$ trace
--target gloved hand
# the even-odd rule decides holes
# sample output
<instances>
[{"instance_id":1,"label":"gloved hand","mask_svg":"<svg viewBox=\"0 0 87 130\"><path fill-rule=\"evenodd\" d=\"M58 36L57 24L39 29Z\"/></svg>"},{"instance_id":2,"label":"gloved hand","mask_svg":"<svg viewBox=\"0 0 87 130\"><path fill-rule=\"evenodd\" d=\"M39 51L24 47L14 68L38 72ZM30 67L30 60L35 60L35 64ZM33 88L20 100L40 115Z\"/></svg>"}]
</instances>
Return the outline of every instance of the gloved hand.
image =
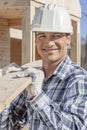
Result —
<instances>
[{"instance_id":1,"label":"gloved hand","mask_svg":"<svg viewBox=\"0 0 87 130\"><path fill-rule=\"evenodd\" d=\"M39 69L33 68L29 67L31 68L29 68L22 72L17 75L17 77L21 78L22 77L32 77L32 84L30 84L27 88L27 90L29 94L29 98L31 99L36 96L41 92L42 85L44 77L44 72L43 71Z\"/></svg>"},{"instance_id":2,"label":"gloved hand","mask_svg":"<svg viewBox=\"0 0 87 130\"><path fill-rule=\"evenodd\" d=\"M22 71L24 68L20 66L13 62L14 63L11 63L8 65L4 67L3 66L2 73L4 76L5 74L15 72Z\"/></svg>"}]
</instances>

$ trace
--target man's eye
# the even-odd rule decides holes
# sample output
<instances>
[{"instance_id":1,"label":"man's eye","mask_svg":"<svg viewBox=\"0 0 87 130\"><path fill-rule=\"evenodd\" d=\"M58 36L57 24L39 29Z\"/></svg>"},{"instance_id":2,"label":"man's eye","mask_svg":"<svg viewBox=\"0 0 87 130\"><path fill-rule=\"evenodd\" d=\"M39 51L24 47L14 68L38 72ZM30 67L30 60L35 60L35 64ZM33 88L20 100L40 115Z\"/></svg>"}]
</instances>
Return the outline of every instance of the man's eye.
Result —
<instances>
[{"instance_id":1,"label":"man's eye","mask_svg":"<svg viewBox=\"0 0 87 130\"><path fill-rule=\"evenodd\" d=\"M64 37L64 34L56 34L55 33L54 38L60 38Z\"/></svg>"},{"instance_id":2,"label":"man's eye","mask_svg":"<svg viewBox=\"0 0 87 130\"><path fill-rule=\"evenodd\" d=\"M41 35L37 38L42 39L46 38L45 37L44 35Z\"/></svg>"},{"instance_id":3,"label":"man's eye","mask_svg":"<svg viewBox=\"0 0 87 130\"><path fill-rule=\"evenodd\" d=\"M53 37L57 38L61 38L63 36L61 34L57 34Z\"/></svg>"}]
</instances>

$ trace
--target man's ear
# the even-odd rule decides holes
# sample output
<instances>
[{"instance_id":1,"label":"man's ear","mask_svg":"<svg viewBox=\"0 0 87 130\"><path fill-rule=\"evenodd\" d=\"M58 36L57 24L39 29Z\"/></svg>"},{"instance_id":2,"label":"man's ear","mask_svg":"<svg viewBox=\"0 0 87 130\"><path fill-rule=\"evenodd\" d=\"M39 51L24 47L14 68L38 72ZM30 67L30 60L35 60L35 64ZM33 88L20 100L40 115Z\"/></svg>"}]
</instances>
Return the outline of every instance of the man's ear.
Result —
<instances>
[{"instance_id":1,"label":"man's ear","mask_svg":"<svg viewBox=\"0 0 87 130\"><path fill-rule=\"evenodd\" d=\"M70 44L71 42L71 35L68 35L67 38L67 44Z\"/></svg>"}]
</instances>

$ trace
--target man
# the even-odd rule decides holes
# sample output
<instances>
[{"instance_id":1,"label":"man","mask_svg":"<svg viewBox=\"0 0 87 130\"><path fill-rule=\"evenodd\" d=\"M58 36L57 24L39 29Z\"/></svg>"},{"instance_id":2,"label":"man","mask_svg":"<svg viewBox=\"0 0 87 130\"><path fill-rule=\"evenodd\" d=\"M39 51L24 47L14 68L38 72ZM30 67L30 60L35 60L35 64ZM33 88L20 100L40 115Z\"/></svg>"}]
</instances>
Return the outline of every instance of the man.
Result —
<instances>
[{"instance_id":1,"label":"man","mask_svg":"<svg viewBox=\"0 0 87 130\"><path fill-rule=\"evenodd\" d=\"M67 11L67 10L60 6L53 4L48 4L44 6L43 6L38 9L37 9L31 29L35 32L37 50L40 55L42 59L43 65L42 69L44 73L45 77L41 86L41 90L38 91L38 85L37 83L35 87L37 92L31 93L29 89L29 95L28 95L26 90L15 99L8 107L1 114L1 126L0 130L18 130L28 121L30 130L87 130L87 72L83 69L72 62L67 54L67 45L70 44L71 40L71 35L73 32L70 17Z\"/></svg>"}]
</instances>

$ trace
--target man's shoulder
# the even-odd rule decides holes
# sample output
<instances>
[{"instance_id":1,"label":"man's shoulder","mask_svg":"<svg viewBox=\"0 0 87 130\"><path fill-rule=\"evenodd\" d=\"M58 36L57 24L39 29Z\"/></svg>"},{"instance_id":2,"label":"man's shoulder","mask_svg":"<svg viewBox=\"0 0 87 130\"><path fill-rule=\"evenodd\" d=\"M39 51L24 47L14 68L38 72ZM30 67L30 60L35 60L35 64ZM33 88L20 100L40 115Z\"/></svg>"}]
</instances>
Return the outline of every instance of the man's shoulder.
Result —
<instances>
[{"instance_id":1,"label":"man's shoulder","mask_svg":"<svg viewBox=\"0 0 87 130\"><path fill-rule=\"evenodd\" d=\"M66 77L66 78L70 78L70 77L74 79L78 78L82 78L87 77L87 71L85 69L78 65L72 62L71 65L70 69Z\"/></svg>"}]
</instances>

